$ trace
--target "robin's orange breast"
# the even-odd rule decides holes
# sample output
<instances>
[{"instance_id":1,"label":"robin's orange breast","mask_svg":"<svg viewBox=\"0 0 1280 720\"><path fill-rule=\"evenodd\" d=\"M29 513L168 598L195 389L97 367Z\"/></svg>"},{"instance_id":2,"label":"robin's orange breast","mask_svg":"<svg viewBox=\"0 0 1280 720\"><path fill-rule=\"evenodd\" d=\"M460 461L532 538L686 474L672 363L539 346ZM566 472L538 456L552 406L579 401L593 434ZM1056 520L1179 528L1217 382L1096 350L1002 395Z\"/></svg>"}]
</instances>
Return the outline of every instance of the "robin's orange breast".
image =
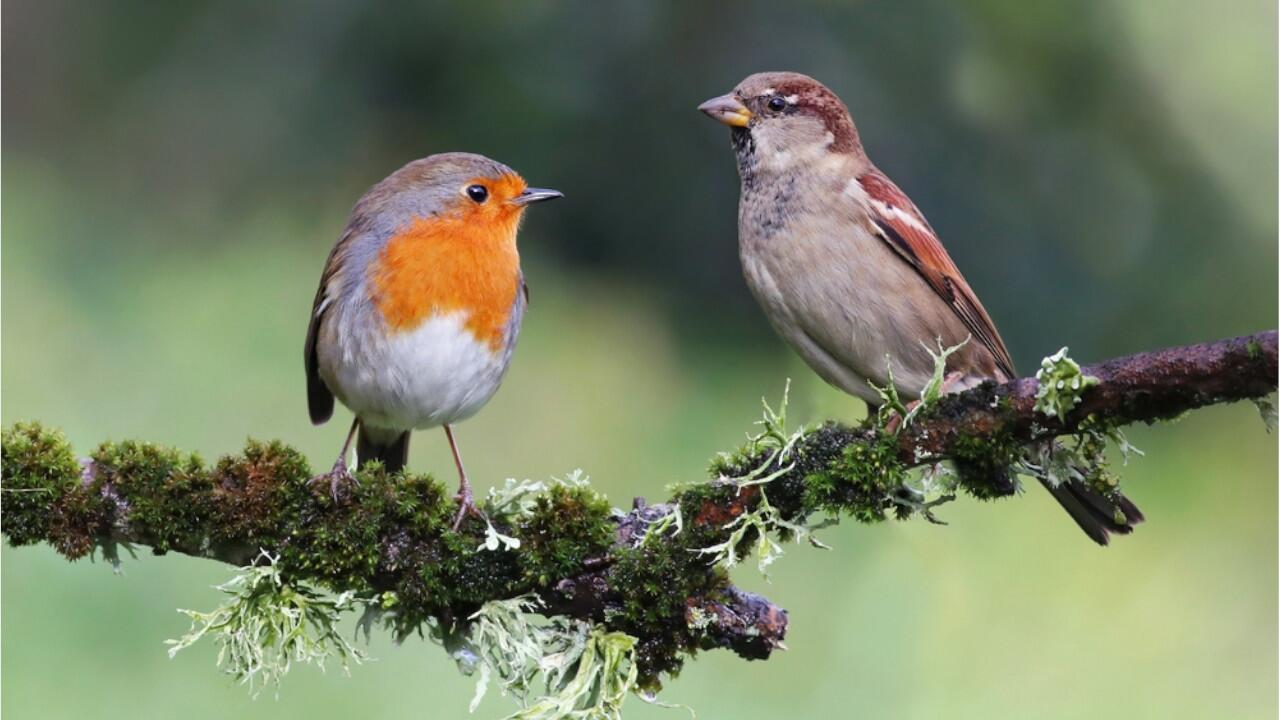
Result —
<instances>
[{"instance_id":1,"label":"robin's orange breast","mask_svg":"<svg viewBox=\"0 0 1280 720\"><path fill-rule=\"evenodd\" d=\"M460 311L466 313L464 328L495 352L502 348L511 312L520 289L519 258L515 241L519 212L478 217L463 213L419 219L390 239L370 271L375 305L391 329L398 332L413 330L432 317Z\"/></svg>"}]
</instances>

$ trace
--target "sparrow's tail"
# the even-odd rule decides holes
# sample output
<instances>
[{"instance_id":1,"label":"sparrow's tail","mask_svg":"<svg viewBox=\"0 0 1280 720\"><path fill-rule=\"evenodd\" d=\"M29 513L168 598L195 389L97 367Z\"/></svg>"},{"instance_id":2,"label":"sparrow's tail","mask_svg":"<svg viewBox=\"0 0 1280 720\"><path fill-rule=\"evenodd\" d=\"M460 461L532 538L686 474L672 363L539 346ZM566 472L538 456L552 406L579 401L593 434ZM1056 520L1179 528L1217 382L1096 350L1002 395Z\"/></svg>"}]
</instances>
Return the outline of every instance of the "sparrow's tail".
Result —
<instances>
[{"instance_id":1,"label":"sparrow's tail","mask_svg":"<svg viewBox=\"0 0 1280 720\"><path fill-rule=\"evenodd\" d=\"M406 467L408 458L410 431L400 432L368 427L361 422L357 442L357 454L358 468L364 468L369 462L380 461L388 474L396 472Z\"/></svg>"},{"instance_id":2,"label":"sparrow's tail","mask_svg":"<svg viewBox=\"0 0 1280 720\"><path fill-rule=\"evenodd\" d=\"M1041 482L1078 525L1093 541L1104 546L1108 544L1111 533L1128 534L1132 532L1135 525L1143 521L1145 517L1132 501L1119 492L1103 493L1080 479L1071 479L1054 486L1042 478Z\"/></svg>"},{"instance_id":3,"label":"sparrow's tail","mask_svg":"<svg viewBox=\"0 0 1280 720\"><path fill-rule=\"evenodd\" d=\"M1135 525L1145 520L1143 514L1129 499L1119 492L1103 493L1079 478L1065 479L1056 486L1041 478L1041 482L1089 538L1100 545L1108 545L1111 533L1124 535L1132 532ZM984 487L987 497L999 497L1013 494L1018 488L1010 468L955 460L956 471L962 476L981 481L978 487Z\"/></svg>"}]
</instances>

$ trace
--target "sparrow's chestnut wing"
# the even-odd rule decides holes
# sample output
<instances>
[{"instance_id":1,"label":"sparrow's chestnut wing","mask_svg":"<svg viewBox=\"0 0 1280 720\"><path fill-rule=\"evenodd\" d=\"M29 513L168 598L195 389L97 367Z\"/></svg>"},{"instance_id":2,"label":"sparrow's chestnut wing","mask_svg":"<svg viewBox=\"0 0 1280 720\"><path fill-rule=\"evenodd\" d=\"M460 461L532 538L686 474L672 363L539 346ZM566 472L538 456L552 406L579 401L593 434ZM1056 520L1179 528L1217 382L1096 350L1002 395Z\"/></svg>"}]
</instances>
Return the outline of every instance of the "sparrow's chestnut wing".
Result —
<instances>
[{"instance_id":1,"label":"sparrow's chestnut wing","mask_svg":"<svg viewBox=\"0 0 1280 720\"><path fill-rule=\"evenodd\" d=\"M934 232L912 201L889 179L877 170L873 169L857 177L857 181L868 198L873 220L881 238L909 263L958 316L976 340L991 353L998 368L1010 379L1017 377L1010 355L992 320L949 256Z\"/></svg>"}]
</instances>

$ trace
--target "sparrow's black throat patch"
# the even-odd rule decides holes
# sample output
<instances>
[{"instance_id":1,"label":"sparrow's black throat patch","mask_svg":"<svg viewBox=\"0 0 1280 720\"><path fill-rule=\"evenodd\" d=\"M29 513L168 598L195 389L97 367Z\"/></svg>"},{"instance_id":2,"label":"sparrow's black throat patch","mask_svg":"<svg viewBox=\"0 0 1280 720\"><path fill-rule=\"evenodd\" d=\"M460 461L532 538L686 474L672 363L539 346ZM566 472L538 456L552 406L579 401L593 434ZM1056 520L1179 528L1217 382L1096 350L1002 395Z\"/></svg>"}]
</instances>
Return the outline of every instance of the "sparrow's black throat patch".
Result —
<instances>
[{"instance_id":1,"label":"sparrow's black throat patch","mask_svg":"<svg viewBox=\"0 0 1280 720\"><path fill-rule=\"evenodd\" d=\"M744 190L752 188L755 183L756 168L758 161L755 143L749 128L741 127L733 127L731 131L731 143L736 155L740 176Z\"/></svg>"}]
</instances>

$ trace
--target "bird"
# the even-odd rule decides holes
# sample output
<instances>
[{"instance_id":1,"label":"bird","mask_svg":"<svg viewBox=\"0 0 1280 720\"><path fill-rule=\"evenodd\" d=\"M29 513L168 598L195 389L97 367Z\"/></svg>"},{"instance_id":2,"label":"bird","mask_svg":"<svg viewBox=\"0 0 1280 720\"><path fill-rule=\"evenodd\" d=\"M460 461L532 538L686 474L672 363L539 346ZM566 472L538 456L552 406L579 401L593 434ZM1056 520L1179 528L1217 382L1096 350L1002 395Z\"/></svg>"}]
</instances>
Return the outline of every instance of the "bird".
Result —
<instances>
[{"instance_id":1,"label":"bird","mask_svg":"<svg viewBox=\"0 0 1280 720\"><path fill-rule=\"evenodd\" d=\"M324 424L333 414L335 397L355 415L332 472L312 478L313 482L327 481L336 501L341 485L355 481L346 461L355 437L358 469L379 461L388 473L400 472L407 464L410 434L414 430L443 427L459 477L457 527L467 515L478 513L453 428L480 410L496 392L509 367L529 297L517 249L517 233L527 206L563 197L561 191L531 187L512 168L477 153L447 152L411 161L372 187L357 201L324 266L309 319L304 352L309 416L314 425Z\"/></svg>"},{"instance_id":2,"label":"bird","mask_svg":"<svg viewBox=\"0 0 1280 720\"><path fill-rule=\"evenodd\" d=\"M729 127L740 179L738 223L739 253L745 281L774 328L824 381L876 408L884 401L876 388L894 387L903 396L918 396L934 373L930 345L961 346L948 359L944 392L958 392L986 381L1007 382L1017 378L1013 361L993 321L919 209L868 157L846 104L832 91L808 75L791 72L767 72L749 75L730 92L703 102L697 109ZM1128 534L1144 516L1133 503L1118 492L1103 493L1077 478L1056 484L1041 481L1090 539L1105 546L1111 534ZM986 469L997 494L1012 494L1018 487L1007 468Z\"/></svg>"}]
</instances>

